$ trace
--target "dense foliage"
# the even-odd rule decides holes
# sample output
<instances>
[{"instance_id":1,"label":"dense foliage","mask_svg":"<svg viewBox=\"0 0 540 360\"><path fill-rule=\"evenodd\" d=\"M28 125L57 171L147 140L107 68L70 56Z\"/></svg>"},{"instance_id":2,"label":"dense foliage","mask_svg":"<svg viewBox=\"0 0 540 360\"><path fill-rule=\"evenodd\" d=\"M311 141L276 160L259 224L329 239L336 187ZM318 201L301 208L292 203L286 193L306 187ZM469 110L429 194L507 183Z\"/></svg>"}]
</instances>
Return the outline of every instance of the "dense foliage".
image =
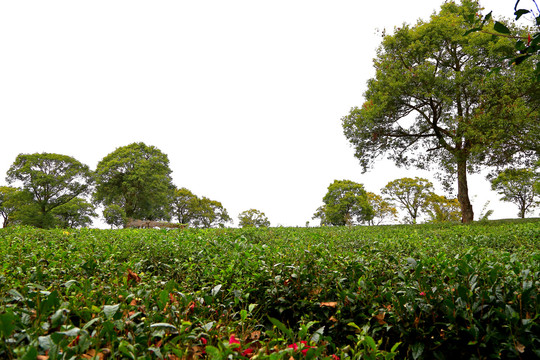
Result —
<instances>
[{"instance_id":1,"label":"dense foliage","mask_svg":"<svg viewBox=\"0 0 540 360\"><path fill-rule=\"evenodd\" d=\"M95 173L96 183L96 189L93 195L96 201L106 206L115 205L120 206L124 211L126 216L130 218L152 220L166 218L169 211L168 204L173 191L172 179L170 175L172 171L169 167L168 156L155 147L140 142L117 148L98 163Z\"/></svg>"},{"instance_id":2,"label":"dense foliage","mask_svg":"<svg viewBox=\"0 0 540 360\"><path fill-rule=\"evenodd\" d=\"M534 80L532 63L528 62L518 66L508 66L505 58L515 53L514 40L481 32L465 34L467 29L475 26L474 18L480 13L479 3L469 0L463 0L460 5L450 0L444 3L439 13L432 15L429 21L419 21L413 26L405 24L395 30L393 34L384 36L374 61L376 75L368 81L364 105L352 109L342 120L345 135L354 147L356 155L365 172L379 157L386 156L399 165L412 165L422 168L438 167L442 178L448 185L457 179L457 197L460 202L463 222L473 221L474 214L468 191L467 174L477 172L488 166L503 167L509 164L530 164L538 154L540 127L538 107L540 84ZM485 26L494 26L492 22Z\"/></svg>"},{"instance_id":3,"label":"dense foliage","mask_svg":"<svg viewBox=\"0 0 540 360\"><path fill-rule=\"evenodd\" d=\"M206 355L209 359L241 358L280 359L393 358L427 359L488 358L540 358L540 222L530 220L513 223L500 222L466 225L417 225L367 227L210 229L145 230L44 230L14 227L0 230L0 359L34 358L48 354L49 359L80 357L193 359Z\"/></svg>"},{"instance_id":4,"label":"dense foliage","mask_svg":"<svg viewBox=\"0 0 540 360\"><path fill-rule=\"evenodd\" d=\"M238 215L239 223L239 227L270 227L270 222L264 212L256 209L249 209L242 212Z\"/></svg>"},{"instance_id":5,"label":"dense foliage","mask_svg":"<svg viewBox=\"0 0 540 360\"><path fill-rule=\"evenodd\" d=\"M53 227L59 223L65 223L65 218L58 219L52 212L80 196L88 195L91 190L92 174L88 166L69 156L51 153L35 153L33 154L19 154L8 170L6 179L10 184L19 182L22 186L22 196L12 196L10 200L16 204L16 219L23 223L43 228ZM60 212L66 213L66 208Z\"/></svg>"},{"instance_id":6,"label":"dense foliage","mask_svg":"<svg viewBox=\"0 0 540 360\"><path fill-rule=\"evenodd\" d=\"M337 226L361 224L371 221L374 216L374 211L370 203L368 195L363 185L349 180L336 180L328 186L327 192L323 198L323 205L319 207L313 217L321 219L321 225L332 225Z\"/></svg>"}]
</instances>

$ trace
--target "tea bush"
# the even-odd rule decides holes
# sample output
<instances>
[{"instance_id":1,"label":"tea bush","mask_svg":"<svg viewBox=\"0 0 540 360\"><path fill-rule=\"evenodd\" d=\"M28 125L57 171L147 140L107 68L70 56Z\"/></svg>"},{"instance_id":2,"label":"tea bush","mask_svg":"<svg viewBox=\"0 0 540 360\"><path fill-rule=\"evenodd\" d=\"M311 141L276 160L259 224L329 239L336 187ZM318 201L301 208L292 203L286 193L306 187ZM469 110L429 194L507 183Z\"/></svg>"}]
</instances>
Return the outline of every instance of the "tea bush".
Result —
<instances>
[{"instance_id":1,"label":"tea bush","mask_svg":"<svg viewBox=\"0 0 540 360\"><path fill-rule=\"evenodd\" d=\"M24 227L0 229L0 358L47 359L96 358L166 359L229 358L274 359L307 358L338 359L369 359L538 358L540 346L539 294L540 284L540 220L514 222L502 221L468 225L425 225L365 227L208 229L42 230Z\"/></svg>"}]
</instances>

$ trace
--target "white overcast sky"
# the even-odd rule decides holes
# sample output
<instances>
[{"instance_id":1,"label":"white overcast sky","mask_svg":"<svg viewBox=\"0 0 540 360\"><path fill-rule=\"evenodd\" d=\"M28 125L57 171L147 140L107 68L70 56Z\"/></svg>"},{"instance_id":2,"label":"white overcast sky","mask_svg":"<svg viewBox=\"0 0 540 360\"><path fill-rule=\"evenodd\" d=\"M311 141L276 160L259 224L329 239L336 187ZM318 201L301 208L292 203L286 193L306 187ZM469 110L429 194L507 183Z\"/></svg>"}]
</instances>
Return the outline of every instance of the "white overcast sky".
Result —
<instances>
[{"instance_id":1,"label":"white overcast sky","mask_svg":"<svg viewBox=\"0 0 540 360\"><path fill-rule=\"evenodd\" d=\"M70 155L94 169L102 158L119 147L138 141L155 146L168 155L175 185L221 202L238 224L237 215L244 210L255 208L265 212L272 225L303 226L311 219L330 183L336 179L348 179L363 183L368 191L378 192L389 181L406 176L424 176L436 182L431 173L396 168L384 160L370 172L363 174L343 133L340 120L351 108L362 104L367 80L373 76L372 60L382 37L377 29L390 31L404 22L413 23L439 10L442 1L281 0L119 1L39 1L0 1L0 184L5 185L5 174L19 153L46 152ZM495 212L492 218L516 217L517 209L513 204L500 203L483 176L471 176L469 187L477 216L488 199ZM511 17L515 0L484 0L482 5L496 14Z\"/></svg>"}]
</instances>

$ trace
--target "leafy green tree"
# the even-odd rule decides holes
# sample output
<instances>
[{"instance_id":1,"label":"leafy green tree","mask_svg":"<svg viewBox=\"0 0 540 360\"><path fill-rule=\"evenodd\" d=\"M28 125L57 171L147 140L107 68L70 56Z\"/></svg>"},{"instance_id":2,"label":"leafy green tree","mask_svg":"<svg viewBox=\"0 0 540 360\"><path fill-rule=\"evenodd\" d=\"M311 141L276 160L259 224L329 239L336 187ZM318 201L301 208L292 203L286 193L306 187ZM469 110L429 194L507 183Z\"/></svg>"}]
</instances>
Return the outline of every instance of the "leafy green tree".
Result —
<instances>
[{"instance_id":1,"label":"leafy green tree","mask_svg":"<svg viewBox=\"0 0 540 360\"><path fill-rule=\"evenodd\" d=\"M428 195L426 204L425 205L425 209L430 219L428 220L431 222L459 222L461 217L459 201L456 199L451 199L444 196L432 193Z\"/></svg>"},{"instance_id":2,"label":"leafy green tree","mask_svg":"<svg viewBox=\"0 0 540 360\"><path fill-rule=\"evenodd\" d=\"M374 215L374 212L369 202L368 196L362 184L356 183L349 180L336 180L328 186L328 190L323 199L324 205L319 208L312 218L321 218L321 225L328 225L341 226L358 224L371 221Z\"/></svg>"},{"instance_id":3,"label":"leafy green tree","mask_svg":"<svg viewBox=\"0 0 540 360\"><path fill-rule=\"evenodd\" d=\"M199 198L189 190L186 188L181 188L179 189L175 189L172 202L172 217L177 219L180 224L190 225L194 225L194 223L199 204Z\"/></svg>"},{"instance_id":4,"label":"leafy green tree","mask_svg":"<svg viewBox=\"0 0 540 360\"><path fill-rule=\"evenodd\" d=\"M392 34L385 36L374 61L376 76L369 80L363 106L353 108L348 115L342 118L344 133L356 150L355 154L365 172L381 156L386 155L398 165L413 165L424 170L435 166L442 170L438 174L448 188L457 178L457 195L460 205L463 222L471 222L475 215L470 201L467 177L469 172L477 172L485 166L501 167L509 163L530 163L540 148L540 124L536 96L540 85L532 77L532 64L515 67L507 67L503 58L514 53L513 40L480 32L463 35L474 24L469 19L481 10L475 1L463 0L462 6L450 1L443 4L440 12L431 16L430 22L419 21L415 26L404 25ZM497 67L499 72L490 72Z\"/></svg>"},{"instance_id":5,"label":"leafy green tree","mask_svg":"<svg viewBox=\"0 0 540 360\"><path fill-rule=\"evenodd\" d=\"M371 225L380 225L384 221L388 219L392 221L397 219L397 210L391 203L387 201L380 195L371 192L367 192L368 201L373 210L373 219L369 221Z\"/></svg>"},{"instance_id":6,"label":"leafy green tree","mask_svg":"<svg viewBox=\"0 0 540 360\"><path fill-rule=\"evenodd\" d=\"M496 191L502 196L501 200L514 203L519 207L518 217L524 218L527 212L539 205L540 194L535 189L535 185L540 179L540 174L530 169L515 169L511 168L500 172L497 177L491 180L492 190Z\"/></svg>"},{"instance_id":7,"label":"leafy green tree","mask_svg":"<svg viewBox=\"0 0 540 360\"><path fill-rule=\"evenodd\" d=\"M239 219L239 223L240 227L270 227L270 222L266 216L265 213L255 209L250 209L240 213L238 217Z\"/></svg>"},{"instance_id":8,"label":"leafy green tree","mask_svg":"<svg viewBox=\"0 0 540 360\"><path fill-rule=\"evenodd\" d=\"M185 187L179 189L175 189L172 202L172 216L177 218L180 224L191 225L189 226L208 228L217 226L222 227L227 223L232 221L226 210L220 202L204 197L200 198Z\"/></svg>"},{"instance_id":9,"label":"leafy green tree","mask_svg":"<svg viewBox=\"0 0 540 360\"><path fill-rule=\"evenodd\" d=\"M193 224L197 227L209 228L218 226L223 228L225 224L232 221L226 210L220 202L210 199L206 197L203 197L197 200L197 206L194 213Z\"/></svg>"},{"instance_id":10,"label":"leafy green tree","mask_svg":"<svg viewBox=\"0 0 540 360\"><path fill-rule=\"evenodd\" d=\"M24 213L19 215L23 223L43 228L55 226L55 219L51 212L56 208L69 202L78 196L88 195L91 189L92 174L88 167L71 157L64 155L48 153L36 153L32 154L20 154L8 170L6 180L11 184L18 181L22 183L24 190L32 195L32 203L18 210Z\"/></svg>"},{"instance_id":11,"label":"leafy green tree","mask_svg":"<svg viewBox=\"0 0 540 360\"><path fill-rule=\"evenodd\" d=\"M4 228L10 225L14 220L13 218L18 206L18 202L16 196L19 191L20 190L14 187L4 186L0 186L0 215L3 219L3 226Z\"/></svg>"},{"instance_id":12,"label":"leafy green tree","mask_svg":"<svg viewBox=\"0 0 540 360\"><path fill-rule=\"evenodd\" d=\"M395 201L404 209L408 212L408 219L411 223L416 224L421 212L425 207L428 202L428 199L433 190L433 184L426 179L417 177L413 178L409 178L405 177L391 181L382 189L382 193L388 196L391 200Z\"/></svg>"},{"instance_id":13,"label":"leafy green tree","mask_svg":"<svg viewBox=\"0 0 540 360\"><path fill-rule=\"evenodd\" d=\"M124 225L127 221L127 217L123 208L115 204L111 204L104 209L103 214L104 219L107 224L111 225L111 228L116 227L118 228Z\"/></svg>"},{"instance_id":14,"label":"leafy green tree","mask_svg":"<svg viewBox=\"0 0 540 360\"><path fill-rule=\"evenodd\" d=\"M96 190L94 196L95 201L102 204L106 207L115 204L122 208L128 218L149 220L166 219L168 216L171 198L174 188L170 174L169 161L167 156L154 146L148 146L141 142L121 147L106 156L98 163L96 171Z\"/></svg>"},{"instance_id":15,"label":"leafy green tree","mask_svg":"<svg viewBox=\"0 0 540 360\"><path fill-rule=\"evenodd\" d=\"M91 219L97 216L94 205L79 197L76 197L68 202L53 209L52 212L56 219L56 225L62 228L72 228L87 227L92 225L93 220Z\"/></svg>"}]
</instances>

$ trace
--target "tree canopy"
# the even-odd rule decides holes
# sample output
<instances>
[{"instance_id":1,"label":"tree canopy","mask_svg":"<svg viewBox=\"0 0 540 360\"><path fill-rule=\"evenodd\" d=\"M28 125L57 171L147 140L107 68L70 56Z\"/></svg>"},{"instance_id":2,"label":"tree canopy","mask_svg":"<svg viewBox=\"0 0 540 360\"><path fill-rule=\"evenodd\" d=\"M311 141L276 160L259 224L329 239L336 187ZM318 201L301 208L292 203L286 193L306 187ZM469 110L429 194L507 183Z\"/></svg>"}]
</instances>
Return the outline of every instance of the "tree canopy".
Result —
<instances>
[{"instance_id":1,"label":"tree canopy","mask_svg":"<svg viewBox=\"0 0 540 360\"><path fill-rule=\"evenodd\" d=\"M7 227L13 220L13 215L17 209L18 205L18 200L17 202L16 196L19 191L18 189L14 187L4 186L0 186L0 215L3 219L3 228Z\"/></svg>"},{"instance_id":2,"label":"tree canopy","mask_svg":"<svg viewBox=\"0 0 540 360\"><path fill-rule=\"evenodd\" d=\"M370 204L367 193L363 185L349 180L336 180L328 186L328 190L326 194L323 198L324 205L320 206L312 218L317 218L321 219L321 225L330 225L339 226L360 224L372 220L374 215L374 211Z\"/></svg>"},{"instance_id":3,"label":"tree canopy","mask_svg":"<svg viewBox=\"0 0 540 360\"><path fill-rule=\"evenodd\" d=\"M101 203L107 206L115 204L121 207L128 218L151 220L163 219L168 217L170 200L174 189L171 178L168 157L154 146L148 146L141 142L121 147L106 156L98 163L96 171L96 189L94 196L96 202Z\"/></svg>"},{"instance_id":4,"label":"tree canopy","mask_svg":"<svg viewBox=\"0 0 540 360\"><path fill-rule=\"evenodd\" d=\"M536 207L539 203L540 193L537 192L534 185L540 181L540 174L531 169L518 169L510 168L502 171L496 177L491 180L493 190L497 191L502 196L501 200L514 203L519 207L518 217L524 218L527 212Z\"/></svg>"},{"instance_id":5,"label":"tree canopy","mask_svg":"<svg viewBox=\"0 0 540 360\"><path fill-rule=\"evenodd\" d=\"M380 195L371 192L367 192L368 201L373 210L373 218L370 222L371 225L378 225L382 223L386 220L393 221L397 219L397 210L391 203L386 200Z\"/></svg>"},{"instance_id":6,"label":"tree canopy","mask_svg":"<svg viewBox=\"0 0 540 360\"><path fill-rule=\"evenodd\" d=\"M260 211L256 209L251 209L241 212L238 217L239 221L239 227L270 227L270 222L266 216L265 213Z\"/></svg>"},{"instance_id":7,"label":"tree canopy","mask_svg":"<svg viewBox=\"0 0 540 360\"><path fill-rule=\"evenodd\" d=\"M368 83L364 104L351 110L342 120L345 135L352 145L364 171L370 167L377 158L386 155L398 165L412 165L425 169L435 166L442 170L439 174L448 186L457 178L457 192L463 222L472 222L474 215L469 196L467 172L476 172L485 166L501 167L509 163L528 163L534 159L540 148L539 139L540 130L538 93L540 84L534 81L532 64L524 64L518 67L508 67L503 58L514 54L514 41L482 32L464 33L475 25L472 20L481 10L475 1L465 0L460 5L450 1L443 4L440 12L431 16L429 22L420 21L414 26L404 25L384 37L374 62L376 74Z\"/></svg>"},{"instance_id":8,"label":"tree canopy","mask_svg":"<svg viewBox=\"0 0 540 360\"><path fill-rule=\"evenodd\" d=\"M50 153L36 153L32 154L20 154L8 170L6 180L11 184L18 181L22 183L24 191L31 194L31 201L19 210L25 212L20 217L24 218L23 223L40 227L49 227L54 226L54 218L51 211L69 202L76 197L89 194L92 181L92 174L88 167L70 156Z\"/></svg>"},{"instance_id":9,"label":"tree canopy","mask_svg":"<svg viewBox=\"0 0 540 360\"><path fill-rule=\"evenodd\" d=\"M416 178L402 178L391 181L382 189L382 193L388 196L392 200L396 201L403 208L408 212L408 220L412 223L416 223L422 209L423 210L428 202L428 199L433 190L433 184L425 178L414 177Z\"/></svg>"},{"instance_id":10,"label":"tree canopy","mask_svg":"<svg viewBox=\"0 0 540 360\"><path fill-rule=\"evenodd\" d=\"M62 228L70 228L87 227L91 225L93 221L92 218L97 217L95 210L94 205L82 198L76 197L68 202L53 209L52 212L56 219L55 224Z\"/></svg>"}]
</instances>

